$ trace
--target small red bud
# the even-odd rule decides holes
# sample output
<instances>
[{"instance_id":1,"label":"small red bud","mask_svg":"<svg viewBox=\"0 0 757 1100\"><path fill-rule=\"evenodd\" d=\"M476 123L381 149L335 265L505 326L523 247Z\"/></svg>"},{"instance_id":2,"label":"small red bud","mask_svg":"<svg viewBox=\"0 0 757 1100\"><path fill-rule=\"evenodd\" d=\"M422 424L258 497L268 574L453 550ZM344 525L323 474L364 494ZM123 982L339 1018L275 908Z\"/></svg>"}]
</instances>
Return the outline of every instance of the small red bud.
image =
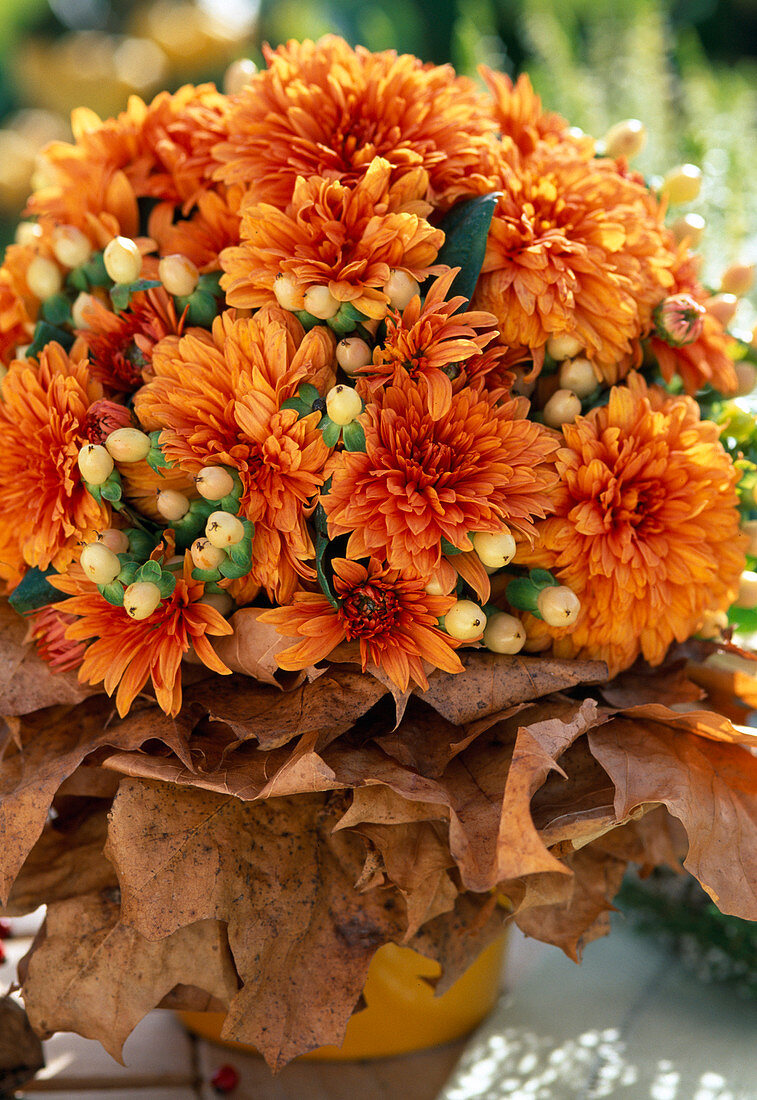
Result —
<instances>
[{"instance_id":1,"label":"small red bud","mask_svg":"<svg viewBox=\"0 0 757 1100\"><path fill-rule=\"evenodd\" d=\"M4 948L0 942L0 965L6 961L6 953Z\"/></svg>"},{"instance_id":2,"label":"small red bud","mask_svg":"<svg viewBox=\"0 0 757 1100\"><path fill-rule=\"evenodd\" d=\"M11 925L9 921L5 919L0 919L0 941L10 938L13 934Z\"/></svg>"},{"instance_id":3,"label":"small red bud","mask_svg":"<svg viewBox=\"0 0 757 1100\"><path fill-rule=\"evenodd\" d=\"M237 1070L230 1064L224 1064L218 1068L211 1079L211 1083L216 1091L221 1094L229 1094L236 1088L239 1082L239 1075Z\"/></svg>"}]
</instances>

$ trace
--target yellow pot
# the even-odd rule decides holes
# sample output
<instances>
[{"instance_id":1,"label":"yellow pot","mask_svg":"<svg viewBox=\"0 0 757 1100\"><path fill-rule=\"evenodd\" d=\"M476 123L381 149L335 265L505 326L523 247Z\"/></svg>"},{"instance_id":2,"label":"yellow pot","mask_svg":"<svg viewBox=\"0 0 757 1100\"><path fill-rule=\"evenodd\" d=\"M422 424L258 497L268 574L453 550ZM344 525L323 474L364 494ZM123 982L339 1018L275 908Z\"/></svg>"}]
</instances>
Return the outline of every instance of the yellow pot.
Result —
<instances>
[{"instance_id":1,"label":"yellow pot","mask_svg":"<svg viewBox=\"0 0 757 1100\"><path fill-rule=\"evenodd\" d=\"M493 1008L499 994L506 939L504 935L488 947L448 991L435 998L432 989L423 978L436 978L440 973L439 964L406 948L387 943L376 953L369 969L364 991L367 1007L353 1015L349 1022L342 1047L324 1046L302 1057L307 1060L339 1061L369 1059L403 1054L439 1045L464 1036L479 1024ZM219 1039L224 1017L223 1013L179 1012L179 1017L191 1032L231 1048L251 1050L249 1046Z\"/></svg>"}]
</instances>

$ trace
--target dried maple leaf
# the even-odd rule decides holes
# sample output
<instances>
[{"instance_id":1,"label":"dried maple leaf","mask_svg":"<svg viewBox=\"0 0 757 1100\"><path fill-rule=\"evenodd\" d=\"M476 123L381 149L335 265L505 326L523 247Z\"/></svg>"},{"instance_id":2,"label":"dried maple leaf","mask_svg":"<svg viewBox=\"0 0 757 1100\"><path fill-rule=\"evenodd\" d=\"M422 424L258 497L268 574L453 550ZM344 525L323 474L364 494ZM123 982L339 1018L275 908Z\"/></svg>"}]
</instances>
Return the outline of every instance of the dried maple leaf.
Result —
<instances>
[{"instance_id":1,"label":"dried maple leaf","mask_svg":"<svg viewBox=\"0 0 757 1100\"><path fill-rule=\"evenodd\" d=\"M87 812L71 820L60 817L45 827L39 839L32 849L14 883L5 910L11 916L32 912L42 905L117 886L117 880L112 866L104 857L103 850L107 835L107 804L95 803L87 806Z\"/></svg>"},{"instance_id":2,"label":"dried maple leaf","mask_svg":"<svg viewBox=\"0 0 757 1100\"><path fill-rule=\"evenodd\" d=\"M53 707L17 719L16 740L8 746L0 763L0 905L5 903L12 883L42 831L53 798L63 780L73 773L88 755L105 745L133 749L157 734L153 721L156 711L142 712L124 723L108 722L113 713L112 703L105 696L97 695L74 707Z\"/></svg>"},{"instance_id":3,"label":"dried maple leaf","mask_svg":"<svg viewBox=\"0 0 757 1100\"><path fill-rule=\"evenodd\" d=\"M534 699L581 684L601 683L607 680L607 668L602 662L563 660L541 656L533 658L519 656L507 657L485 651L465 650L459 653L465 672L454 675L438 671L429 679L429 689L421 695L422 699L455 725L462 725L506 709L517 703Z\"/></svg>"},{"instance_id":4,"label":"dried maple leaf","mask_svg":"<svg viewBox=\"0 0 757 1100\"><path fill-rule=\"evenodd\" d=\"M227 1003L238 987L222 923L214 920L202 920L157 941L149 940L119 920L118 890L106 890L49 905L44 928L29 957L22 992L31 1024L43 1038L63 1029L99 1041L114 1058L120 1061L123 1043L139 1021L179 984L199 987Z\"/></svg>"},{"instance_id":5,"label":"dried maple leaf","mask_svg":"<svg viewBox=\"0 0 757 1100\"><path fill-rule=\"evenodd\" d=\"M26 641L28 625L13 609L6 600L0 600L0 713L7 715L22 715L57 704L74 704L80 702L93 693L93 689L79 683L75 672L54 673L50 667L38 654L35 647Z\"/></svg>"},{"instance_id":6,"label":"dried maple leaf","mask_svg":"<svg viewBox=\"0 0 757 1100\"><path fill-rule=\"evenodd\" d=\"M354 887L362 868L365 846L356 836L330 835L340 810L329 807L323 794L253 803L196 789L179 790L159 783L125 780L114 803L107 853L117 869L123 897L123 919L150 938L165 936L194 921L215 918L228 922L229 943L243 987L230 1004L223 1037L254 1043L275 1069L296 1055L324 1044L341 1043L348 1019L360 996L370 960L377 947L400 934L396 902L377 889L360 894Z\"/></svg>"},{"instance_id":7,"label":"dried maple leaf","mask_svg":"<svg viewBox=\"0 0 757 1100\"><path fill-rule=\"evenodd\" d=\"M386 693L386 689L374 678L338 665L313 682L304 684L292 691L284 693L268 685L257 683L247 678L238 678L224 684L218 676L197 685L186 693L188 701L201 704L212 721L224 723L239 740L256 739L261 747L271 749L284 745L295 738L312 731L322 732L333 738L346 731Z\"/></svg>"},{"instance_id":8,"label":"dried maple leaf","mask_svg":"<svg viewBox=\"0 0 757 1100\"><path fill-rule=\"evenodd\" d=\"M17 1090L33 1078L45 1064L41 1041L34 1033L23 1009L14 999L7 995L0 999L0 1097L14 1097Z\"/></svg>"},{"instance_id":9,"label":"dried maple leaf","mask_svg":"<svg viewBox=\"0 0 757 1100\"><path fill-rule=\"evenodd\" d=\"M688 836L689 850L684 865L699 881L723 912L757 920L757 758L742 745L719 741L688 732L674 724L622 716L588 733L591 751L616 784L615 810L619 819L648 804L662 804L682 823ZM675 715L675 719L686 719L688 715Z\"/></svg>"},{"instance_id":10,"label":"dried maple leaf","mask_svg":"<svg viewBox=\"0 0 757 1100\"><path fill-rule=\"evenodd\" d=\"M223 662L233 671L282 690L290 690L297 687L308 678L305 672L290 672L280 669L276 658L279 653L291 645L291 639L282 636L274 626L257 621L264 609L247 607L236 612L229 620L234 630L234 634L213 640L213 647Z\"/></svg>"}]
</instances>

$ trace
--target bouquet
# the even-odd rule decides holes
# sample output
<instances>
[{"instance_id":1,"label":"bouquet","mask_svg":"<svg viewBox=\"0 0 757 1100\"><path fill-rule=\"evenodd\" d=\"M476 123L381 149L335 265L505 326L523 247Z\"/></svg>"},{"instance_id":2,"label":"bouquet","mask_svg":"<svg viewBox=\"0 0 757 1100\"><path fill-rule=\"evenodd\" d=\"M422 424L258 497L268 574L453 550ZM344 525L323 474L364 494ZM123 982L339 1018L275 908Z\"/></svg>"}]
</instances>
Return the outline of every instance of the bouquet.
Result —
<instances>
[{"instance_id":1,"label":"bouquet","mask_svg":"<svg viewBox=\"0 0 757 1100\"><path fill-rule=\"evenodd\" d=\"M644 128L629 120L597 141L543 108L528 82L485 70L481 87L450 69L325 38L267 50L265 71L236 67L224 95L209 84L130 103L115 120L76 110L73 144L52 143L41 156L26 213L0 272L0 355L2 359L0 521L3 734L0 743L0 890L10 915L47 904L47 920L20 972L28 1017L40 1035L63 1029L99 1039L115 1056L139 1019L156 1005L226 1009L225 1037L256 1044L274 1068L320 1044L340 1042L378 947L404 943L441 963L440 991L452 982L509 921L574 956L603 932L626 866L685 865L724 911L757 919L757 765L745 721L757 684L751 656L733 642L728 608L757 602L753 565L757 424L730 396L753 388L755 349L726 331L750 271L732 267L717 294L697 279L696 217L670 218L668 209L697 195L699 171L688 164L650 181L629 167Z\"/></svg>"}]
</instances>

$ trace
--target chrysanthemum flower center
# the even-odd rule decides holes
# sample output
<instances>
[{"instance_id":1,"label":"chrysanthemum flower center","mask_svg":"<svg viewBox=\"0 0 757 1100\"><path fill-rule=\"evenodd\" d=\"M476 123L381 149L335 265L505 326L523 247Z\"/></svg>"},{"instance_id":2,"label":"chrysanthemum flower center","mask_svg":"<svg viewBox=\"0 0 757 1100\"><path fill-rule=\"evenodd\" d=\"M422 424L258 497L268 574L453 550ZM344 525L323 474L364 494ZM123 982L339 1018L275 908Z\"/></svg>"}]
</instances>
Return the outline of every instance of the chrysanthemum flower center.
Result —
<instances>
[{"instance_id":1,"label":"chrysanthemum flower center","mask_svg":"<svg viewBox=\"0 0 757 1100\"><path fill-rule=\"evenodd\" d=\"M368 584L352 590L341 604L340 614L344 622L346 636L348 640L375 636L390 632L398 618L399 608L399 601L393 592Z\"/></svg>"}]
</instances>

